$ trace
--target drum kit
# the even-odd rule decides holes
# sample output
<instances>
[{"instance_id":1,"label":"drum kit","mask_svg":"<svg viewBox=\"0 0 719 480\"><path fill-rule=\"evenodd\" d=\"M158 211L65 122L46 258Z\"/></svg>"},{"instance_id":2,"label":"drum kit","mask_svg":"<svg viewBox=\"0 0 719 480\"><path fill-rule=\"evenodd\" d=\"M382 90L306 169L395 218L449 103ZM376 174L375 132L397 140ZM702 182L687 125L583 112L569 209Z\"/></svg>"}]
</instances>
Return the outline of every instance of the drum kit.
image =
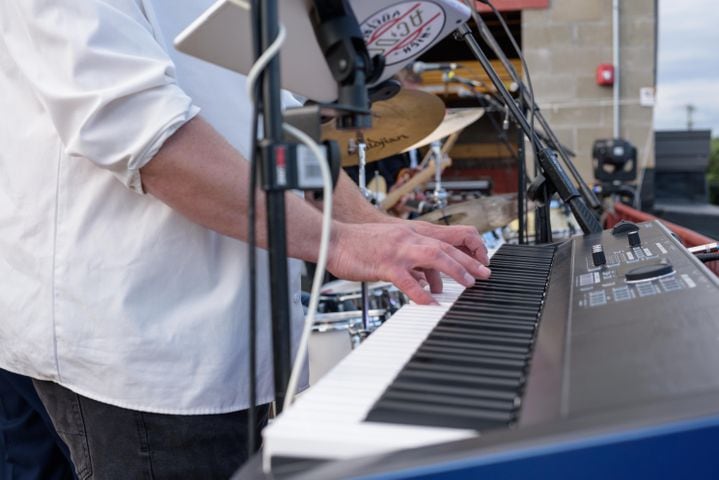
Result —
<instances>
[{"instance_id":1,"label":"drum kit","mask_svg":"<svg viewBox=\"0 0 719 480\"><path fill-rule=\"evenodd\" d=\"M435 95L417 90L402 89L393 98L372 103L372 127L361 132L338 130L332 121L322 125L322 139L339 142L342 167L359 166L358 184L363 196L384 211L390 210L405 197L433 180L434 188L428 196L427 204L433 210L417 219L433 223L474 225L481 234L507 225L516 215L516 201L513 195L486 197L448 205L448 194L442 185L442 171L452 163L448 154L462 130L479 119L485 113L481 108L446 110L443 102ZM310 384L315 382L408 301L407 297L389 282L366 283L338 280L324 285L310 343ZM366 176L367 163L381 160L390 156L427 146L430 146L418 170L410 179L388 192L385 179L377 174L368 182Z\"/></svg>"}]
</instances>

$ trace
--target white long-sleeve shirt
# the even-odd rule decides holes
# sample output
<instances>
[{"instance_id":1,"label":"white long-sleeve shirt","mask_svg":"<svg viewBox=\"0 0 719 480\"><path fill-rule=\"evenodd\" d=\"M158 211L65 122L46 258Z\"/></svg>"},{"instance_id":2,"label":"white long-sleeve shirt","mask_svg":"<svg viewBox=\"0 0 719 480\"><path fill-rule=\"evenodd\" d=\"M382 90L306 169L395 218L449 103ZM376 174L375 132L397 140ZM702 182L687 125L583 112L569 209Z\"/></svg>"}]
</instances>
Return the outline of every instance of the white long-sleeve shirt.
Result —
<instances>
[{"instance_id":1,"label":"white long-sleeve shirt","mask_svg":"<svg viewBox=\"0 0 719 480\"><path fill-rule=\"evenodd\" d=\"M117 406L151 412L185 414L219 413L247 408L247 327L248 281L246 244L192 223L150 195L143 194L139 169L149 162L167 138L202 109L202 115L246 157L250 149L250 112L242 76L175 52L171 47L174 36L210 5L211 0L24 0L0 2L0 280L0 367L40 379L52 380L82 395ZM265 251L258 254L259 400L264 403L272 398L268 287ZM297 264L290 262L294 336L299 335L302 318Z\"/></svg>"}]
</instances>

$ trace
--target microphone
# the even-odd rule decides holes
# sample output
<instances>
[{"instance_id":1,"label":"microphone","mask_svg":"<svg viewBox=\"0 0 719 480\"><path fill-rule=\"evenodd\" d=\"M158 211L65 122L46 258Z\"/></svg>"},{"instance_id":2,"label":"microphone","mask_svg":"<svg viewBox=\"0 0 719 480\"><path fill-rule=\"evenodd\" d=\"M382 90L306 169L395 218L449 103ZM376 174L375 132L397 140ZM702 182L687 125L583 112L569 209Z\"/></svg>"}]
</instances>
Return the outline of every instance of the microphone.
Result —
<instances>
[{"instance_id":1,"label":"microphone","mask_svg":"<svg viewBox=\"0 0 719 480\"><path fill-rule=\"evenodd\" d=\"M466 85L472 88L482 87L484 86L481 82L474 80L462 77L455 75L453 71L448 71L443 74L442 80L446 83L452 82L461 84Z\"/></svg>"},{"instance_id":2,"label":"microphone","mask_svg":"<svg viewBox=\"0 0 719 480\"><path fill-rule=\"evenodd\" d=\"M452 71L462 67L456 63L427 63L418 61L413 63L412 68L413 73L418 74L427 71Z\"/></svg>"},{"instance_id":3,"label":"microphone","mask_svg":"<svg viewBox=\"0 0 719 480\"><path fill-rule=\"evenodd\" d=\"M476 97L480 97L483 99L492 107L499 110L506 109L506 107L499 102L491 95L484 93L478 94L475 89L480 87L487 88L487 85L480 81L458 76L452 71L448 71L443 74L442 79L444 83L458 83L470 87L471 91L470 94ZM463 96L461 92L459 96Z\"/></svg>"}]
</instances>

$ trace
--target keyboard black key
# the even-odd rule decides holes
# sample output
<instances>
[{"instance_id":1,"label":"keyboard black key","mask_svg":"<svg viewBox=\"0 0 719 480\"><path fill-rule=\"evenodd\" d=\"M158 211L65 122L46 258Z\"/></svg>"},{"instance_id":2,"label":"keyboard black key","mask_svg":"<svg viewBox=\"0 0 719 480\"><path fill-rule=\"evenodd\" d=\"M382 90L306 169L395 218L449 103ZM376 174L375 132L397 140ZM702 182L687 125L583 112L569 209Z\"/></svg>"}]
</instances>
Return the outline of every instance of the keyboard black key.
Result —
<instances>
[{"instance_id":1,"label":"keyboard black key","mask_svg":"<svg viewBox=\"0 0 719 480\"><path fill-rule=\"evenodd\" d=\"M371 421L462 428L486 429L507 426L516 420L524 386L524 381L551 270L555 248L551 246L530 246L504 245L493 257L490 263L492 274L488 280L479 280L460 295L371 410L366 420Z\"/></svg>"}]
</instances>

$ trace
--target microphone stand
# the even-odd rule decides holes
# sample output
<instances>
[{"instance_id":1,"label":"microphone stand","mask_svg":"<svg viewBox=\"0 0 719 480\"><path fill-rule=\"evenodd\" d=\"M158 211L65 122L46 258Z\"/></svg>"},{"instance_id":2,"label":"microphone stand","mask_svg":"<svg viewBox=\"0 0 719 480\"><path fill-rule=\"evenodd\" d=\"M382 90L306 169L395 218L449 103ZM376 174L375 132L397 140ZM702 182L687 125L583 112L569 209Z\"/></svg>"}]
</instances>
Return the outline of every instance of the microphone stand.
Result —
<instances>
[{"instance_id":1,"label":"microphone stand","mask_svg":"<svg viewBox=\"0 0 719 480\"><path fill-rule=\"evenodd\" d=\"M293 155L287 143L283 141L283 117L280 88L279 56L275 56L268 64L262 75L262 105L264 138L259 142L259 164L262 177L262 187L266 194L267 224L270 277L270 296L272 308L272 340L275 398L278 414L283 408L291 371L291 335L286 224L285 191L295 187L291 173L295 171ZM384 58L380 56L369 57L360 28L347 0L314 0L311 17L317 38L339 87L340 97L335 109L342 112L337 123L342 128L360 129L371 126L367 84L379 78L384 67ZM259 10L257 29L261 52L267 50L276 38L279 31L278 0L255 0L252 7Z\"/></svg>"},{"instance_id":2,"label":"microphone stand","mask_svg":"<svg viewBox=\"0 0 719 480\"><path fill-rule=\"evenodd\" d=\"M534 116L539 123L542 129L548 138L548 142L559 155L568 170L579 187L580 192L587 205L593 210L597 211L601 208L601 204L597 197L581 176L554 132L546 120L539 107L530 96L526 86L509 60L500 47L496 39L479 15L476 15L477 26L480 34L485 42L488 44L509 74L513 82L519 86L520 97L523 103L534 112Z\"/></svg>"},{"instance_id":3,"label":"microphone stand","mask_svg":"<svg viewBox=\"0 0 719 480\"><path fill-rule=\"evenodd\" d=\"M276 408L278 413L282 410L291 371L291 334L286 229L285 192L288 188L286 174L287 149L283 141L283 117L280 88L281 82L279 67L279 56L275 56L268 64L263 74L261 90L262 96L263 132L264 137L260 142L258 161L262 178L262 187L266 194L267 226L270 279L270 294L272 317L272 336L274 383ZM265 51L275 39L279 31L278 6L277 0L254 1L254 7L259 8L259 22L257 26L259 31L260 51Z\"/></svg>"},{"instance_id":4,"label":"microphone stand","mask_svg":"<svg viewBox=\"0 0 719 480\"><path fill-rule=\"evenodd\" d=\"M542 144L540 138L532 128L528 120L516 103L481 48L467 25L463 24L456 30L456 36L465 41L488 75L509 110L527 137L538 146L538 156L537 161L543 173L541 177L541 189L545 191L548 199L555 190L570 208L585 234L596 233L603 231L601 225L559 163L555 152Z\"/></svg>"},{"instance_id":5,"label":"microphone stand","mask_svg":"<svg viewBox=\"0 0 719 480\"><path fill-rule=\"evenodd\" d=\"M517 156L518 168L518 184L517 207L519 221L518 224L518 240L520 244L525 244L524 201L526 177L526 169L525 150L523 144L523 133L519 129L519 136ZM491 94L482 94L477 91L477 87L483 86L480 82L459 76L452 71L444 74L442 78L445 83L458 83L470 88L476 99L485 101L493 109L500 111L506 110L503 104Z\"/></svg>"}]
</instances>

